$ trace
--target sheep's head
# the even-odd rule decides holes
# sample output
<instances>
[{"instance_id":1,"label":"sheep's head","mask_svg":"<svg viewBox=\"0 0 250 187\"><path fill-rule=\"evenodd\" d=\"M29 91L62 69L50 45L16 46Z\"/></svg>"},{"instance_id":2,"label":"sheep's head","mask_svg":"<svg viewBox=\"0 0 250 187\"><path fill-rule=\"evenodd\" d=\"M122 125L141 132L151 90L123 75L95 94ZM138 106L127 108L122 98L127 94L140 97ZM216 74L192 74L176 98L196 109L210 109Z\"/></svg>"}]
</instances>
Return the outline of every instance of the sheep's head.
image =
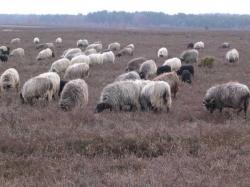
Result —
<instances>
[{"instance_id":1,"label":"sheep's head","mask_svg":"<svg viewBox=\"0 0 250 187\"><path fill-rule=\"evenodd\" d=\"M206 108L209 112L210 110L210 113L214 113L213 112L216 108L216 104L215 99L211 98L213 99L205 99L203 100L203 104Z\"/></svg>"},{"instance_id":2,"label":"sheep's head","mask_svg":"<svg viewBox=\"0 0 250 187\"><path fill-rule=\"evenodd\" d=\"M106 109L110 109L110 112L112 110L112 106L110 104L106 103L100 103L98 104L97 105L95 111L95 113L99 113L104 111Z\"/></svg>"},{"instance_id":3,"label":"sheep's head","mask_svg":"<svg viewBox=\"0 0 250 187\"><path fill-rule=\"evenodd\" d=\"M140 72L139 75L141 79L145 79L146 78L144 73L142 72Z\"/></svg>"}]
</instances>

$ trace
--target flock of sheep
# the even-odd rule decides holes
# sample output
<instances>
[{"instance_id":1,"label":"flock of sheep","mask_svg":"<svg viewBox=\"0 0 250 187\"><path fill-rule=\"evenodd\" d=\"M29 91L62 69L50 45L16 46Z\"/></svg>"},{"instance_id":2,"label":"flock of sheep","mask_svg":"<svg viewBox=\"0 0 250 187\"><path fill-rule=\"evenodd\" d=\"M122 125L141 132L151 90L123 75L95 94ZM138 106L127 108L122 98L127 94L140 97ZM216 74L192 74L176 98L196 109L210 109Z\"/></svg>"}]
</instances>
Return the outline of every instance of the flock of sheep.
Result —
<instances>
[{"instance_id":1,"label":"flock of sheep","mask_svg":"<svg viewBox=\"0 0 250 187\"><path fill-rule=\"evenodd\" d=\"M140 57L134 58L127 63L126 72L120 75L111 83L105 86L101 92L99 101L94 112L101 112L107 109L117 111L121 110L128 111L142 110L143 111L164 111L168 112L171 108L172 102L172 97L175 98L180 86L180 80L187 83L191 84L194 76L194 65L198 63L199 51L205 47L204 42L200 41L195 43L189 43L186 50L181 53L180 56L168 59L168 51L166 47L160 48L157 53L157 57L166 59L162 66L157 67L155 60ZM104 50L101 40L90 44L87 39L81 39L76 42L76 47L65 50L59 59L53 62L48 72L46 72L31 78L25 82L21 90L19 89L20 85L20 80L18 71L13 68L7 69L1 74L0 81L0 93L12 88L16 89L20 94L21 101L32 105L36 100L41 99L50 101L59 99L59 105L62 110L71 110L77 107L84 108L88 103L88 86L84 79L89 76L89 70L91 66L109 63L111 64L116 63L116 58L121 58L126 55L130 56L134 56L135 44L130 44L122 48L119 42L110 43ZM225 107L238 109L238 112L244 110L246 116L249 100L250 93L247 86L236 82L229 82L224 84L214 86L208 89L203 101L204 106L212 113L217 108L220 112ZM34 46L40 51L35 59L39 61L55 57L55 46L62 46L63 42L62 38L57 38L54 43L40 43L39 37L33 39ZM10 51L10 48L6 46L0 46L0 61L7 62L9 57L14 56L24 57L25 53L23 48L17 48ZM239 52L235 49L231 49L226 53L225 57L226 63L239 63ZM11 44L16 44L21 42L20 38L11 39ZM226 48L230 48L230 43L224 42L221 47Z\"/></svg>"}]
</instances>

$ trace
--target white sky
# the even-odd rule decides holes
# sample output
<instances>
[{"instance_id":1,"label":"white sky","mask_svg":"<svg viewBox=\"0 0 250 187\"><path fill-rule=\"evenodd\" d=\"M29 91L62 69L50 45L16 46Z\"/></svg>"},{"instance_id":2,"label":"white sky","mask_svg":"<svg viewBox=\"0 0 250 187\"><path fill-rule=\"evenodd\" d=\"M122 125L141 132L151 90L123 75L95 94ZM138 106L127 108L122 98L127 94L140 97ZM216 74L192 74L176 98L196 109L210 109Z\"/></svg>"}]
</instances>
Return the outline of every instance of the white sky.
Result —
<instances>
[{"instance_id":1,"label":"white sky","mask_svg":"<svg viewBox=\"0 0 250 187\"><path fill-rule=\"evenodd\" d=\"M10 14L14 13L23 14L77 14L79 13L86 14L90 12L103 10L114 11L112 10L118 11L122 10L130 12L139 11L149 11L164 12L168 14L183 13L192 13L196 14L201 13L225 13L250 14L250 0L0 0L4 2L0 6L0 13L5 13Z\"/></svg>"}]
</instances>

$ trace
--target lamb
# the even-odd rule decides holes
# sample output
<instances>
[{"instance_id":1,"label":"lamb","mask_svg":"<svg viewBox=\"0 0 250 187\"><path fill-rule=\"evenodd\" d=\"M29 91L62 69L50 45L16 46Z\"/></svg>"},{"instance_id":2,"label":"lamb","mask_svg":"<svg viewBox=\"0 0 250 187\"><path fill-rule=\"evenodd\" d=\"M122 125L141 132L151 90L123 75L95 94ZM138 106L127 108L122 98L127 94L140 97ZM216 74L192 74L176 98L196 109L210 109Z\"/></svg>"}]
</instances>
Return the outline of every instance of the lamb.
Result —
<instances>
[{"instance_id":1,"label":"lamb","mask_svg":"<svg viewBox=\"0 0 250 187\"><path fill-rule=\"evenodd\" d=\"M89 65L90 63L90 57L85 55L79 55L71 59L70 64L72 65L78 63L85 63Z\"/></svg>"},{"instance_id":2,"label":"lamb","mask_svg":"<svg viewBox=\"0 0 250 187\"><path fill-rule=\"evenodd\" d=\"M83 40L81 39L77 41L77 47L84 49L89 45L89 44L88 40L84 39Z\"/></svg>"},{"instance_id":3,"label":"lamb","mask_svg":"<svg viewBox=\"0 0 250 187\"><path fill-rule=\"evenodd\" d=\"M17 49L13 49L10 54L10 56L15 56L24 57L25 55L24 49L22 48L15 48Z\"/></svg>"},{"instance_id":4,"label":"lamb","mask_svg":"<svg viewBox=\"0 0 250 187\"><path fill-rule=\"evenodd\" d=\"M45 72L47 73L43 73L39 75L38 76L38 77L42 77L47 78L52 81L53 86L52 91L53 89L52 97L53 95L54 99L56 99L58 95L60 87L60 79L59 75L55 72Z\"/></svg>"},{"instance_id":5,"label":"lamb","mask_svg":"<svg viewBox=\"0 0 250 187\"><path fill-rule=\"evenodd\" d=\"M10 43L13 44L18 44L22 41L21 40L20 38L15 38L11 40Z\"/></svg>"},{"instance_id":6,"label":"lamb","mask_svg":"<svg viewBox=\"0 0 250 187\"><path fill-rule=\"evenodd\" d=\"M64 76L64 80L68 81L69 80L78 79L82 79L89 76L89 65L86 63L76 63L74 64L69 66L66 71Z\"/></svg>"},{"instance_id":7,"label":"lamb","mask_svg":"<svg viewBox=\"0 0 250 187\"><path fill-rule=\"evenodd\" d=\"M64 51L62 56L60 57L67 58L70 60L75 56L75 54L83 52L80 50L82 49L76 48L72 48L68 49Z\"/></svg>"},{"instance_id":8,"label":"lamb","mask_svg":"<svg viewBox=\"0 0 250 187\"><path fill-rule=\"evenodd\" d=\"M127 56L133 56L134 49L131 47L126 47L122 49L115 55L118 57L129 55Z\"/></svg>"},{"instance_id":9,"label":"lamb","mask_svg":"<svg viewBox=\"0 0 250 187\"><path fill-rule=\"evenodd\" d=\"M51 80L47 78L41 77L33 77L25 82L21 91L20 96L22 103L34 104L34 100L37 99L46 99L49 103L52 99L53 91L53 84Z\"/></svg>"},{"instance_id":10,"label":"lamb","mask_svg":"<svg viewBox=\"0 0 250 187\"><path fill-rule=\"evenodd\" d=\"M41 40L37 37L36 36L33 40L33 42L36 46L40 41Z\"/></svg>"},{"instance_id":11,"label":"lamb","mask_svg":"<svg viewBox=\"0 0 250 187\"><path fill-rule=\"evenodd\" d=\"M55 57L54 53L50 48L46 48L48 49L45 49L39 52L39 53L36 58L36 60L39 60L37 61L47 59L53 57L51 58Z\"/></svg>"},{"instance_id":12,"label":"lamb","mask_svg":"<svg viewBox=\"0 0 250 187\"><path fill-rule=\"evenodd\" d=\"M120 81L109 84L103 88L100 98L95 110L96 113L99 113L105 110L105 109L109 109L110 111L114 110L116 111L125 109L123 108L125 107L129 107L129 111L134 110L140 109L139 96L140 96L141 86L135 81Z\"/></svg>"},{"instance_id":13,"label":"lamb","mask_svg":"<svg viewBox=\"0 0 250 187\"><path fill-rule=\"evenodd\" d=\"M87 50L91 49L95 49L97 52L101 52L102 51L102 47L103 47L101 43L93 43L89 45L88 45L86 49Z\"/></svg>"},{"instance_id":14,"label":"lamb","mask_svg":"<svg viewBox=\"0 0 250 187\"><path fill-rule=\"evenodd\" d=\"M53 62L50 68L49 72L55 72L61 77L62 77L68 67L71 63L70 62L67 58L63 58L58 60L54 62Z\"/></svg>"},{"instance_id":15,"label":"lamb","mask_svg":"<svg viewBox=\"0 0 250 187\"><path fill-rule=\"evenodd\" d=\"M115 81L119 81L132 80L140 80L141 79L138 73L139 72L133 71L129 71L131 72L124 73L118 76L115 80Z\"/></svg>"},{"instance_id":16,"label":"lamb","mask_svg":"<svg viewBox=\"0 0 250 187\"><path fill-rule=\"evenodd\" d=\"M194 45L194 49L200 50L198 49L204 49L204 42L200 41L198 43L197 41Z\"/></svg>"},{"instance_id":17,"label":"lamb","mask_svg":"<svg viewBox=\"0 0 250 187\"><path fill-rule=\"evenodd\" d=\"M188 70L192 75L194 78L194 69L193 65L189 64L185 65L182 65L178 71L176 71L178 76L181 76L183 71L186 70Z\"/></svg>"},{"instance_id":18,"label":"lamb","mask_svg":"<svg viewBox=\"0 0 250 187\"><path fill-rule=\"evenodd\" d=\"M186 82L190 84L192 83L191 74L188 70L183 70L181 76L181 80L184 82Z\"/></svg>"},{"instance_id":19,"label":"lamb","mask_svg":"<svg viewBox=\"0 0 250 187\"><path fill-rule=\"evenodd\" d=\"M169 112L172 103L170 86L169 84L163 81L154 81L150 83L149 82L146 86L145 85L141 91L140 96L140 102L142 111L147 111L152 110L157 111L161 111L165 109Z\"/></svg>"},{"instance_id":20,"label":"lamb","mask_svg":"<svg viewBox=\"0 0 250 187\"><path fill-rule=\"evenodd\" d=\"M63 38L60 37L56 38L55 43L58 47L61 47L62 43L62 39Z\"/></svg>"},{"instance_id":21,"label":"lamb","mask_svg":"<svg viewBox=\"0 0 250 187\"><path fill-rule=\"evenodd\" d=\"M148 79L155 75L157 71L157 67L155 61L153 60L148 60L144 62L143 62L140 67L139 72L139 76L140 74L141 79Z\"/></svg>"},{"instance_id":22,"label":"lamb","mask_svg":"<svg viewBox=\"0 0 250 187\"><path fill-rule=\"evenodd\" d=\"M224 48L230 48L230 43L229 42L225 42L221 44L221 47Z\"/></svg>"},{"instance_id":23,"label":"lamb","mask_svg":"<svg viewBox=\"0 0 250 187\"><path fill-rule=\"evenodd\" d=\"M174 98L176 98L176 95L179 90L179 85L180 83L179 78L176 73L177 72L170 72L168 73L164 73L154 78L153 81L164 81L168 83L169 83L171 89L171 93L172 93Z\"/></svg>"},{"instance_id":24,"label":"lamb","mask_svg":"<svg viewBox=\"0 0 250 187\"><path fill-rule=\"evenodd\" d=\"M222 112L223 108L226 107L236 109L238 109L237 114L239 114L244 108L245 117L246 119L246 115L249 103L249 98L250 94L249 89L246 85L236 82L230 82L222 84L216 85L212 87L207 90L203 101L203 104L210 113L214 113L212 112L217 109L221 112Z\"/></svg>"},{"instance_id":25,"label":"lamb","mask_svg":"<svg viewBox=\"0 0 250 187\"><path fill-rule=\"evenodd\" d=\"M119 51L121 46L120 43L116 42L112 42L114 43L110 43L108 46L108 50L110 50L114 52Z\"/></svg>"},{"instance_id":26,"label":"lamb","mask_svg":"<svg viewBox=\"0 0 250 187\"><path fill-rule=\"evenodd\" d=\"M115 63L115 56L113 52L111 51L107 52L102 53L103 62L104 64L109 63Z\"/></svg>"},{"instance_id":27,"label":"lamb","mask_svg":"<svg viewBox=\"0 0 250 187\"><path fill-rule=\"evenodd\" d=\"M196 63L198 62L199 52L195 49L188 49L190 50L186 50L181 53L180 58L181 62L184 63L189 64Z\"/></svg>"},{"instance_id":28,"label":"lamb","mask_svg":"<svg viewBox=\"0 0 250 187\"><path fill-rule=\"evenodd\" d=\"M170 72L171 72L171 66L167 65L164 65L157 68L157 73L156 74L157 76L163 73Z\"/></svg>"},{"instance_id":29,"label":"lamb","mask_svg":"<svg viewBox=\"0 0 250 187\"><path fill-rule=\"evenodd\" d=\"M64 87L61 94L59 102L59 105L61 109L66 111L71 110L76 107L80 107L81 108L86 107L86 106L88 103L88 86L84 80L80 79L76 79L68 82Z\"/></svg>"},{"instance_id":30,"label":"lamb","mask_svg":"<svg viewBox=\"0 0 250 187\"><path fill-rule=\"evenodd\" d=\"M237 49L233 49L229 50L226 54L226 61L230 63L239 63L239 51L238 53Z\"/></svg>"},{"instance_id":31,"label":"lamb","mask_svg":"<svg viewBox=\"0 0 250 187\"><path fill-rule=\"evenodd\" d=\"M89 65L102 64L103 64L103 55L101 54L92 54L88 56L90 58L90 62Z\"/></svg>"},{"instance_id":32,"label":"lamb","mask_svg":"<svg viewBox=\"0 0 250 187\"><path fill-rule=\"evenodd\" d=\"M16 89L17 93L18 92L20 83L20 80L19 75L16 69L12 68L8 68L10 69L5 70L1 76L0 79L0 91L2 91L12 88Z\"/></svg>"},{"instance_id":33,"label":"lamb","mask_svg":"<svg viewBox=\"0 0 250 187\"><path fill-rule=\"evenodd\" d=\"M168 56L168 52L167 48L163 47L159 49L157 53L157 57L160 58L162 57L167 58Z\"/></svg>"},{"instance_id":34,"label":"lamb","mask_svg":"<svg viewBox=\"0 0 250 187\"><path fill-rule=\"evenodd\" d=\"M138 58L134 58L130 60L127 64L126 72L127 71L135 71L139 72L140 65L147 60L146 58L142 57L136 57Z\"/></svg>"},{"instance_id":35,"label":"lamb","mask_svg":"<svg viewBox=\"0 0 250 187\"><path fill-rule=\"evenodd\" d=\"M181 60L178 58L173 58L166 60L163 65L163 66L167 65L171 67L171 71L178 71L180 69L181 65Z\"/></svg>"}]
</instances>

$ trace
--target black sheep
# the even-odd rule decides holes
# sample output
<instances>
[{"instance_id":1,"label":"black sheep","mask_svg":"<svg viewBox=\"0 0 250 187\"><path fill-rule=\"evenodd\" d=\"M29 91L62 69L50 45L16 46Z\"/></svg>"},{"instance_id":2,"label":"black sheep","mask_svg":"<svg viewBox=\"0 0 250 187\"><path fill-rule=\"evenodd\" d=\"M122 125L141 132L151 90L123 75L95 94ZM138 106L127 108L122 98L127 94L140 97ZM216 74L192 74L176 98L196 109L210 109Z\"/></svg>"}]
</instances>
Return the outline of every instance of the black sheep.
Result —
<instances>
[{"instance_id":1,"label":"black sheep","mask_svg":"<svg viewBox=\"0 0 250 187\"><path fill-rule=\"evenodd\" d=\"M184 82L186 82L190 84L192 83L191 74L188 70L184 70L181 75L181 80Z\"/></svg>"},{"instance_id":2,"label":"black sheep","mask_svg":"<svg viewBox=\"0 0 250 187\"><path fill-rule=\"evenodd\" d=\"M193 65L182 65L180 69L177 71L177 75L181 76L183 71L186 70L188 70L192 75L194 78L194 69Z\"/></svg>"},{"instance_id":3,"label":"black sheep","mask_svg":"<svg viewBox=\"0 0 250 187\"><path fill-rule=\"evenodd\" d=\"M161 66L157 68L157 75L159 75L163 73L170 72L171 72L171 67L167 65L163 65L165 66Z\"/></svg>"}]
</instances>

